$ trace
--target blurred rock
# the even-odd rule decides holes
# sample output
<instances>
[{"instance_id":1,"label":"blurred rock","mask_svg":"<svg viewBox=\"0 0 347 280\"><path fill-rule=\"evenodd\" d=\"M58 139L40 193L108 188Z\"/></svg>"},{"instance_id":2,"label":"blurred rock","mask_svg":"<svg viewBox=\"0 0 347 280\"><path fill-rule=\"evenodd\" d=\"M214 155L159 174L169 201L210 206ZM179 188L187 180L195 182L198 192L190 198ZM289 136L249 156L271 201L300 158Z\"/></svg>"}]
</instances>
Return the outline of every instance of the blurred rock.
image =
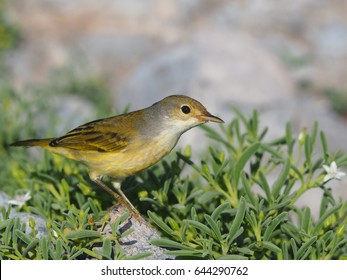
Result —
<instances>
[{"instance_id":1,"label":"blurred rock","mask_svg":"<svg viewBox=\"0 0 347 280\"><path fill-rule=\"evenodd\" d=\"M335 87L342 88L347 86L347 81L343 76L347 71L347 57L346 53L347 33L347 19L345 15L347 10L347 1L311 0L296 0L287 2L262 0L254 1L225 1L213 15L213 21L219 25L243 31L253 35L271 52L286 60L293 73L303 68L306 72L305 81L315 86L322 87Z\"/></svg>"},{"instance_id":2,"label":"blurred rock","mask_svg":"<svg viewBox=\"0 0 347 280\"><path fill-rule=\"evenodd\" d=\"M19 217L21 223L26 224L26 228L25 233L28 234L32 232L32 230L29 225L29 220L32 219L35 221L35 229L37 232L36 236L37 238L41 238L47 235L46 220L43 218L37 215L29 213L21 212L17 212L12 209L10 214L10 218L11 218Z\"/></svg>"},{"instance_id":3,"label":"blurred rock","mask_svg":"<svg viewBox=\"0 0 347 280\"><path fill-rule=\"evenodd\" d=\"M216 114L228 123L232 119L231 105L235 105L245 110L250 110L256 107L258 110L283 107L295 99L293 79L277 58L269 53L251 37L242 33L210 28L206 28L185 42L163 50L146 60L131 72L118 86L116 103L121 109L128 104L136 104L136 108L146 107L170 94L185 94L195 98L205 105L212 114ZM183 136L182 146L194 143L194 148L198 150L203 147L205 142L198 130L194 130Z\"/></svg>"},{"instance_id":4,"label":"blurred rock","mask_svg":"<svg viewBox=\"0 0 347 280\"><path fill-rule=\"evenodd\" d=\"M35 221L35 230L37 230L37 232L36 237L40 238L47 235L46 220L43 218L37 215L29 213L21 212L17 212L13 206L10 213L9 218L12 218L19 217L21 223L26 225L25 233L28 234L32 232L32 230L29 225L29 220L32 219ZM2 206L7 208L9 200L11 199L6 193L2 192L0 192L0 207ZM0 218L2 218L2 214L0 211Z\"/></svg>"},{"instance_id":5,"label":"blurred rock","mask_svg":"<svg viewBox=\"0 0 347 280\"><path fill-rule=\"evenodd\" d=\"M161 43L157 38L148 36L138 35L133 35L121 34L117 35L107 34L92 34L78 37L71 45L74 50L71 54L71 58L75 57L80 57L81 60L85 60L89 69L95 73L107 75L111 85L117 85L118 81L122 79L124 75L126 75L130 69L140 63L142 59L150 55L156 50L161 47Z\"/></svg>"},{"instance_id":6,"label":"blurred rock","mask_svg":"<svg viewBox=\"0 0 347 280\"><path fill-rule=\"evenodd\" d=\"M140 64L119 86L119 99L115 102L122 107L128 104L144 104L174 93L188 94L206 101L212 109L229 107L228 104L240 104L251 107L258 106L270 106L277 102L286 102L294 97L294 86L290 75L279 61L269 53L251 37L239 32L232 32L206 28L205 30L195 34L192 39L173 47L165 49Z\"/></svg>"}]
</instances>

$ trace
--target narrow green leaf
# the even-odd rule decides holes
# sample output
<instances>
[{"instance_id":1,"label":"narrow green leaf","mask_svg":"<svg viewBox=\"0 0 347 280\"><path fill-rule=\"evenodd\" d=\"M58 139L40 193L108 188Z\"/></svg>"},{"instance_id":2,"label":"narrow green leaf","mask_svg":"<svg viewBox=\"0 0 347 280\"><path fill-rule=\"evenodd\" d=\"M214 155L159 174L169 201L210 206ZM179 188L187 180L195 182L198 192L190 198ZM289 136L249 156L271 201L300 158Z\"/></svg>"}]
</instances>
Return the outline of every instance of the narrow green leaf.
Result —
<instances>
[{"instance_id":1,"label":"narrow green leaf","mask_svg":"<svg viewBox=\"0 0 347 280\"><path fill-rule=\"evenodd\" d=\"M300 236L298 231L294 229L293 228L289 223L286 223L281 225L281 230L292 238L295 242L300 243L301 241Z\"/></svg>"},{"instance_id":2,"label":"narrow green leaf","mask_svg":"<svg viewBox=\"0 0 347 280\"><path fill-rule=\"evenodd\" d=\"M202 128L206 133L206 135L207 137L216 141L223 144L226 148L233 150L235 150L235 148L227 141L226 140L221 134L216 132L214 129L209 126L203 125L201 125L200 128Z\"/></svg>"},{"instance_id":3,"label":"narrow green leaf","mask_svg":"<svg viewBox=\"0 0 347 280\"><path fill-rule=\"evenodd\" d=\"M232 240L234 236L237 232L239 230L244 218L246 210L246 202L244 198L242 197L241 196L236 214L229 231L228 240L229 240L228 242L230 245L230 240Z\"/></svg>"},{"instance_id":4,"label":"narrow green leaf","mask_svg":"<svg viewBox=\"0 0 347 280\"><path fill-rule=\"evenodd\" d=\"M291 123L288 122L286 125L286 136L285 136L288 149L288 154L291 155L292 155L293 150L294 142L292 138L292 130Z\"/></svg>"},{"instance_id":5,"label":"narrow green leaf","mask_svg":"<svg viewBox=\"0 0 347 280\"><path fill-rule=\"evenodd\" d=\"M198 220L198 216L195 208L193 206L191 209L191 214L190 215L192 220L198 221L196 220Z\"/></svg>"},{"instance_id":6,"label":"narrow green leaf","mask_svg":"<svg viewBox=\"0 0 347 280\"><path fill-rule=\"evenodd\" d=\"M214 190L209 190L211 191L206 191L200 195L199 196L197 199L200 204L204 204L208 203L212 200L217 199L215 198L222 194L218 191Z\"/></svg>"},{"instance_id":7,"label":"narrow green leaf","mask_svg":"<svg viewBox=\"0 0 347 280\"><path fill-rule=\"evenodd\" d=\"M262 244L264 248L269 249L269 250L274 252L277 253L281 253L281 249L276 245L272 243L267 241L263 241Z\"/></svg>"},{"instance_id":8,"label":"narrow green leaf","mask_svg":"<svg viewBox=\"0 0 347 280\"><path fill-rule=\"evenodd\" d=\"M29 244L33 242L34 238L33 238L29 235L25 234L25 233L18 229L16 230L15 231L16 235L23 241L27 244Z\"/></svg>"},{"instance_id":9,"label":"narrow green leaf","mask_svg":"<svg viewBox=\"0 0 347 280\"><path fill-rule=\"evenodd\" d=\"M240 109L235 106L232 106L232 109L236 114L243 124L247 129L250 129L249 123L247 119L244 115L240 110Z\"/></svg>"},{"instance_id":10,"label":"narrow green leaf","mask_svg":"<svg viewBox=\"0 0 347 280\"><path fill-rule=\"evenodd\" d=\"M272 234L276 227L287 218L288 214L287 212L283 212L278 215L278 216L274 218L266 229L264 234L263 239L265 241L269 241Z\"/></svg>"},{"instance_id":11,"label":"narrow green leaf","mask_svg":"<svg viewBox=\"0 0 347 280\"><path fill-rule=\"evenodd\" d=\"M346 166L347 164L347 155L343 155L345 156L342 156L336 159L336 162L337 166ZM330 161L325 161L328 162Z\"/></svg>"},{"instance_id":12,"label":"narrow green leaf","mask_svg":"<svg viewBox=\"0 0 347 280\"><path fill-rule=\"evenodd\" d=\"M268 127L265 127L259 135L259 140L263 140L266 135L268 131Z\"/></svg>"},{"instance_id":13,"label":"narrow green leaf","mask_svg":"<svg viewBox=\"0 0 347 280\"><path fill-rule=\"evenodd\" d=\"M160 239L153 239L149 242L153 245L160 247L172 248L184 250L193 250L195 249L191 248L190 247L175 241L164 238Z\"/></svg>"},{"instance_id":14,"label":"narrow green leaf","mask_svg":"<svg viewBox=\"0 0 347 280\"><path fill-rule=\"evenodd\" d=\"M213 237L212 230L210 228L203 224L197 221L191 220L184 220L190 225L197 229L198 229L202 232L207 234L212 237Z\"/></svg>"},{"instance_id":15,"label":"narrow green leaf","mask_svg":"<svg viewBox=\"0 0 347 280\"><path fill-rule=\"evenodd\" d=\"M10 221L7 224L4 232L1 239L3 245L11 245L11 239L12 235L11 233L13 228L14 222L15 224L15 219L20 219L18 218L13 218L8 220ZM30 242L32 240L29 240L30 241L25 243L29 244ZM15 232L18 231L20 230L15 230ZM22 241L26 242L24 240Z\"/></svg>"},{"instance_id":16,"label":"narrow green leaf","mask_svg":"<svg viewBox=\"0 0 347 280\"><path fill-rule=\"evenodd\" d=\"M285 260L289 260L288 245L286 241L283 241L282 244L282 259Z\"/></svg>"},{"instance_id":17,"label":"narrow green leaf","mask_svg":"<svg viewBox=\"0 0 347 280\"><path fill-rule=\"evenodd\" d=\"M330 161L329 156L329 151L327 142L326 137L323 131L321 131L320 134L320 138L323 151L324 160L325 162L329 162Z\"/></svg>"},{"instance_id":18,"label":"narrow green leaf","mask_svg":"<svg viewBox=\"0 0 347 280\"><path fill-rule=\"evenodd\" d=\"M127 220L129 216L129 212L127 211L125 211L125 212L121 214L121 215L117 217L113 224L111 224L113 234L117 234L119 228L121 224Z\"/></svg>"},{"instance_id":19,"label":"narrow green leaf","mask_svg":"<svg viewBox=\"0 0 347 280\"><path fill-rule=\"evenodd\" d=\"M264 174L261 170L259 173L260 186L264 191L267 199L269 203L269 205L272 205L273 201L273 198L271 192L270 187Z\"/></svg>"},{"instance_id":20,"label":"narrow green leaf","mask_svg":"<svg viewBox=\"0 0 347 280\"><path fill-rule=\"evenodd\" d=\"M292 164L291 167L291 168L294 172L301 181L303 184L304 180L304 177L302 173L297 166L296 166Z\"/></svg>"},{"instance_id":21,"label":"narrow green leaf","mask_svg":"<svg viewBox=\"0 0 347 280\"><path fill-rule=\"evenodd\" d=\"M153 212L149 211L147 213L150 218L151 219L155 222L157 226L163 230L165 232L170 235L174 234L173 233L173 230L167 225L166 224L162 219Z\"/></svg>"},{"instance_id":22,"label":"narrow green leaf","mask_svg":"<svg viewBox=\"0 0 347 280\"><path fill-rule=\"evenodd\" d=\"M128 228L128 229L121 233L120 238L122 238L132 233L133 231L134 233L134 228Z\"/></svg>"},{"instance_id":23,"label":"narrow green leaf","mask_svg":"<svg viewBox=\"0 0 347 280\"><path fill-rule=\"evenodd\" d=\"M18 247L18 237L15 232L18 228L19 231L21 227L21 225L19 217L15 218L14 220L12 232L12 239L13 247L16 248Z\"/></svg>"},{"instance_id":24,"label":"narrow green leaf","mask_svg":"<svg viewBox=\"0 0 347 280\"><path fill-rule=\"evenodd\" d=\"M237 248L237 251L242 254L253 256L254 256L254 251L250 249L245 247L241 248L239 248L241 247Z\"/></svg>"},{"instance_id":25,"label":"narrow green leaf","mask_svg":"<svg viewBox=\"0 0 347 280\"><path fill-rule=\"evenodd\" d=\"M241 255L232 254L228 255L224 255L216 259L219 260L248 260L248 257L243 256Z\"/></svg>"},{"instance_id":26,"label":"narrow green leaf","mask_svg":"<svg viewBox=\"0 0 347 280\"><path fill-rule=\"evenodd\" d=\"M267 149L271 149L269 151L272 155L271 148L268 146L278 146L286 144L286 138L287 137L283 136L282 137L275 139L269 142L267 142L267 144L263 146L267 152ZM280 156L276 156L275 154L275 157L280 158L282 157Z\"/></svg>"},{"instance_id":27,"label":"narrow green leaf","mask_svg":"<svg viewBox=\"0 0 347 280\"><path fill-rule=\"evenodd\" d=\"M235 240L244 232L244 228L242 227L240 227L234 235L231 238L229 234L228 239L228 245L230 246L234 241Z\"/></svg>"},{"instance_id":28,"label":"narrow green leaf","mask_svg":"<svg viewBox=\"0 0 347 280\"><path fill-rule=\"evenodd\" d=\"M310 248L315 241L316 243L317 237L318 236L314 236L312 237L307 241L303 244L302 245L298 251L297 252L297 257L298 259L302 259L302 258L305 253L309 248L309 246Z\"/></svg>"},{"instance_id":29,"label":"narrow green leaf","mask_svg":"<svg viewBox=\"0 0 347 280\"><path fill-rule=\"evenodd\" d=\"M249 160L256 152L258 149L260 145L260 143L254 143L245 150L242 154L239 159L236 163L234 168L233 177L234 186L237 187L241 173L243 170L246 164Z\"/></svg>"},{"instance_id":30,"label":"narrow green leaf","mask_svg":"<svg viewBox=\"0 0 347 280\"><path fill-rule=\"evenodd\" d=\"M77 230L79 231L70 232L64 235L68 239L75 239L92 238L96 238L101 237L101 234L98 232L91 230Z\"/></svg>"},{"instance_id":31,"label":"narrow green leaf","mask_svg":"<svg viewBox=\"0 0 347 280\"><path fill-rule=\"evenodd\" d=\"M321 169L324 162L324 159L322 158L318 158L312 165L311 171L312 173L317 170Z\"/></svg>"},{"instance_id":32,"label":"narrow green leaf","mask_svg":"<svg viewBox=\"0 0 347 280\"><path fill-rule=\"evenodd\" d=\"M225 209L230 209L230 203L228 202L224 202L224 203L220 205L215 209L211 215L211 217L213 220L217 220L219 218L223 211L227 210Z\"/></svg>"},{"instance_id":33,"label":"narrow green leaf","mask_svg":"<svg viewBox=\"0 0 347 280\"><path fill-rule=\"evenodd\" d=\"M28 245L24 251L23 251L22 255L25 256L30 252L28 251L30 251L35 248L38 243L39 243L39 239L38 238L34 238Z\"/></svg>"},{"instance_id":34,"label":"narrow green leaf","mask_svg":"<svg viewBox=\"0 0 347 280\"><path fill-rule=\"evenodd\" d=\"M223 239L221 233L217 224L209 215L205 214L204 217L207 222L211 228L215 236L215 238L217 241L222 242Z\"/></svg>"},{"instance_id":35,"label":"narrow green leaf","mask_svg":"<svg viewBox=\"0 0 347 280\"><path fill-rule=\"evenodd\" d=\"M342 206L342 204L338 204L326 211L324 213L319 219L316 224L313 230L313 233L317 233L319 229L323 226L324 222L329 216L334 214L337 213Z\"/></svg>"},{"instance_id":36,"label":"narrow green leaf","mask_svg":"<svg viewBox=\"0 0 347 280\"><path fill-rule=\"evenodd\" d=\"M69 257L68 259L70 260L74 260L78 258L76 257L79 257L82 253L83 255L83 250L81 249L77 251L70 256Z\"/></svg>"},{"instance_id":37,"label":"narrow green leaf","mask_svg":"<svg viewBox=\"0 0 347 280\"><path fill-rule=\"evenodd\" d=\"M321 244L324 244L324 246L330 242L336 237L333 231L331 230L328 231L321 237L319 241L324 242Z\"/></svg>"},{"instance_id":38,"label":"narrow green leaf","mask_svg":"<svg viewBox=\"0 0 347 280\"><path fill-rule=\"evenodd\" d=\"M99 212L96 205L95 204L93 199L89 197L88 199L88 203L90 207L90 208L94 214L98 216Z\"/></svg>"},{"instance_id":39,"label":"narrow green leaf","mask_svg":"<svg viewBox=\"0 0 347 280\"><path fill-rule=\"evenodd\" d=\"M311 162L312 148L312 144L310 136L307 134L306 133L304 144L304 148L306 160L306 163L309 169L311 169Z\"/></svg>"},{"instance_id":40,"label":"narrow green leaf","mask_svg":"<svg viewBox=\"0 0 347 280\"><path fill-rule=\"evenodd\" d=\"M290 241L290 242L293 254L293 259L295 260L299 259L297 257L297 251L298 251L296 242L295 241L292 237Z\"/></svg>"},{"instance_id":41,"label":"narrow green leaf","mask_svg":"<svg viewBox=\"0 0 347 280\"><path fill-rule=\"evenodd\" d=\"M273 206L272 206L267 209L268 211L272 210L281 209L288 205L289 205L293 202L292 201L291 197L287 196L288 197L285 197L283 201L281 203L273 204Z\"/></svg>"},{"instance_id":42,"label":"narrow green leaf","mask_svg":"<svg viewBox=\"0 0 347 280\"><path fill-rule=\"evenodd\" d=\"M222 165L223 162L221 161L220 156L216 150L210 146L209 148L209 152L212 157L214 161L217 165Z\"/></svg>"},{"instance_id":43,"label":"narrow green leaf","mask_svg":"<svg viewBox=\"0 0 347 280\"><path fill-rule=\"evenodd\" d=\"M197 259L199 258L203 258L203 252L199 251L196 251L191 249L189 250L178 250L168 251L167 254L170 255L177 257L185 257Z\"/></svg>"},{"instance_id":44,"label":"narrow green leaf","mask_svg":"<svg viewBox=\"0 0 347 280\"><path fill-rule=\"evenodd\" d=\"M110 259L111 259L112 249L112 243L110 239L106 238L103 241L102 250L102 254L105 258Z\"/></svg>"},{"instance_id":45,"label":"narrow green leaf","mask_svg":"<svg viewBox=\"0 0 347 280\"><path fill-rule=\"evenodd\" d=\"M137 254L133 256L126 258L129 260L141 260L152 255L152 252L144 252Z\"/></svg>"},{"instance_id":46,"label":"narrow green leaf","mask_svg":"<svg viewBox=\"0 0 347 280\"><path fill-rule=\"evenodd\" d=\"M258 203L250 188L249 183L245 175L245 172L242 171L241 174L241 181L243 188L244 189L246 194L252 205L256 207Z\"/></svg>"},{"instance_id":47,"label":"narrow green leaf","mask_svg":"<svg viewBox=\"0 0 347 280\"><path fill-rule=\"evenodd\" d=\"M1 221L0 224L0 230L2 230L7 227L8 227L8 226L11 221L11 219L6 219L8 220Z\"/></svg>"},{"instance_id":48,"label":"narrow green leaf","mask_svg":"<svg viewBox=\"0 0 347 280\"><path fill-rule=\"evenodd\" d=\"M97 259L101 259L101 256L95 252L92 251L86 248L82 248L81 250L86 254L92 257Z\"/></svg>"},{"instance_id":49,"label":"narrow green leaf","mask_svg":"<svg viewBox=\"0 0 347 280\"><path fill-rule=\"evenodd\" d=\"M277 198L281 190L281 189L284 185L287 178L288 177L291 165L290 161L288 158L285 162L285 163L278 178L275 182L272 187L272 194L274 198Z\"/></svg>"},{"instance_id":50,"label":"narrow green leaf","mask_svg":"<svg viewBox=\"0 0 347 280\"><path fill-rule=\"evenodd\" d=\"M210 178L211 177L211 173L210 169L208 165L205 161L201 161L201 166L202 176L203 174L206 178Z\"/></svg>"},{"instance_id":51,"label":"narrow green leaf","mask_svg":"<svg viewBox=\"0 0 347 280\"><path fill-rule=\"evenodd\" d=\"M318 123L319 122L315 121L312 128L311 133L311 145L312 151L315 146L317 136L318 132Z\"/></svg>"},{"instance_id":52,"label":"narrow green leaf","mask_svg":"<svg viewBox=\"0 0 347 280\"><path fill-rule=\"evenodd\" d=\"M51 252L53 253L51 254L53 259L56 260L60 260L62 259L63 247L63 241L60 237L59 239L57 239L55 246L55 250Z\"/></svg>"},{"instance_id":53,"label":"narrow green leaf","mask_svg":"<svg viewBox=\"0 0 347 280\"><path fill-rule=\"evenodd\" d=\"M305 231L305 233L309 233L307 234L311 233L309 232L309 228L311 220L311 212L309 207L305 207L303 211L301 223L301 229Z\"/></svg>"},{"instance_id":54,"label":"narrow green leaf","mask_svg":"<svg viewBox=\"0 0 347 280\"><path fill-rule=\"evenodd\" d=\"M39 248L41 256L43 260L48 260L49 258L49 241L48 237L45 236L43 237L39 240L39 246L40 244Z\"/></svg>"},{"instance_id":55,"label":"narrow green leaf","mask_svg":"<svg viewBox=\"0 0 347 280\"><path fill-rule=\"evenodd\" d=\"M268 145L262 144L261 147L263 150L269 153L275 158L279 160L282 160L283 158L283 156L278 152L273 149ZM285 142L285 139L284 140Z\"/></svg>"}]
</instances>

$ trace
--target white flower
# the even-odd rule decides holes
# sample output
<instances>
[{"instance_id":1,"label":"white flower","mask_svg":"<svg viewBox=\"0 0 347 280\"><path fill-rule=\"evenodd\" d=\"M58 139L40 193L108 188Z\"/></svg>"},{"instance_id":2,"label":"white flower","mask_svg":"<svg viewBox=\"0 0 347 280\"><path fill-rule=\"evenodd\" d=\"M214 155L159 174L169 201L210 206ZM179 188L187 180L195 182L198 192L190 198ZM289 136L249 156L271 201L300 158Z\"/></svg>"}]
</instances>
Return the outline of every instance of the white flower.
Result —
<instances>
[{"instance_id":1,"label":"white flower","mask_svg":"<svg viewBox=\"0 0 347 280\"><path fill-rule=\"evenodd\" d=\"M323 165L323 167L327 173L324 178L323 181L324 182L326 182L330 180L331 179L335 179L340 180L343 176L347 175L343 172L340 172L338 169L335 161L334 161L329 165L331 166Z\"/></svg>"},{"instance_id":2,"label":"white flower","mask_svg":"<svg viewBox=\"0 0 347 280\"><path fill-rule=\"evenodd\" d=\"M27 193L23 195L23 194L18 195L17 194L13 200L9 200L8 203L10 204L19 206L20 208L24 205L26 201L30 200L31 198L30 192L27 192Z\"/></svg>"}]
</instances>

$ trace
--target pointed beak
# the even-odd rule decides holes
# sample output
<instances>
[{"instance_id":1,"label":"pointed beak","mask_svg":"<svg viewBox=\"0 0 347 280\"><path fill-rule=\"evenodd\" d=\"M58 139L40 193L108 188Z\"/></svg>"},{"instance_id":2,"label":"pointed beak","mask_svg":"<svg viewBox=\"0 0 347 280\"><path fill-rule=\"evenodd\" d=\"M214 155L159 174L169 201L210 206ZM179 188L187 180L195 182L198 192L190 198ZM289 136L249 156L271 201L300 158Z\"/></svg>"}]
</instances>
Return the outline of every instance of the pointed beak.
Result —
<instances>
[{"instance_id":1,"label":"pointed beak","mask_svg":"<svg viewBox=\"0 0 347 280\"><path fill-rule=\"evenodd\" d=\"M224 121L220 118L213 115L207 112L206 113L206 114L199 116L199 119L202 121L209 122L207 121L219 123L224 123Z\"/></svg>"}]
</instances>

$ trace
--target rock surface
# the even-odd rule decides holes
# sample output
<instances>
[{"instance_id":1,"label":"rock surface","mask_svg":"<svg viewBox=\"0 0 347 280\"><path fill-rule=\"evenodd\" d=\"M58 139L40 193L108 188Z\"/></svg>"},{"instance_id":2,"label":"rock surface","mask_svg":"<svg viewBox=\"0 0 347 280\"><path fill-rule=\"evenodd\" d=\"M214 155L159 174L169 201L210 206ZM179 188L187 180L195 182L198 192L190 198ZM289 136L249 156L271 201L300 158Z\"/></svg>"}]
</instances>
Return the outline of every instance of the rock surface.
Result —
<instances>
[{"instance_id":1,"label":"rock surface","mask_svg":"<svg viewBox=\"0 0 347 280\"><path fill-rule=\"evenodd\" d=\"M134 217L130 217L118 227L121 234L130 229L134 230L132 232L119 239L119 242L127 257L133 257L139 254L144 253L152 253L144 259L150 260L160 260L173 259L173 256L166 255L166 250L156 246L150 244L151 239L159 239L160 235L157 230L144 219L141 217L138 218ZM119 205L115 207L109 212L110 216L110 222L112 223L119 217L127 211L124 206ZM111 234L112 228L108 225L103 229L103 234L107 235Z\"/></svg>"}]
</instances>

